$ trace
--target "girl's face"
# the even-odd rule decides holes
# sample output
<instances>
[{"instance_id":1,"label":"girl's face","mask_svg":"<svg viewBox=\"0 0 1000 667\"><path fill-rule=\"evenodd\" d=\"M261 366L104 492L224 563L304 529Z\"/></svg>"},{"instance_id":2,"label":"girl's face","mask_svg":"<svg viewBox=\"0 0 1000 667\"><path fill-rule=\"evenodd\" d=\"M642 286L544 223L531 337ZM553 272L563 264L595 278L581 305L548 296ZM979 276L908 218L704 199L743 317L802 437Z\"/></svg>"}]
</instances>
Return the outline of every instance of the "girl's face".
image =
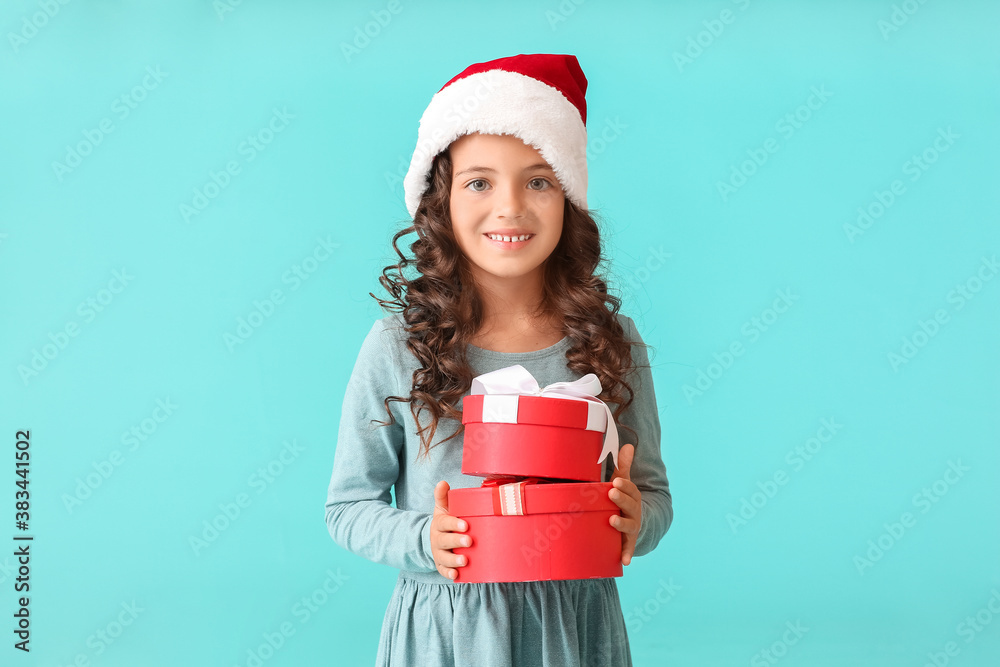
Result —
<instances>
[{"instance_id":1,"label":"girl's face","mask_svg":"<svg viewBox=\"0 0 1000 667\"><path fill-rule=\"evenodd\" d=\"M463 135L449 146L452 163L452 185L450 195L450 214L456 239L466 257L479 284L494 284L505 279L537 279L540 285L545 261L559 242L562 232L565 196L552 168L541 157L537 150L511 135L477 134ZM491 237L507 236L508 240L495 240ZM516 238L527 235L527 241Z\"/></svg>"}]
</instances>

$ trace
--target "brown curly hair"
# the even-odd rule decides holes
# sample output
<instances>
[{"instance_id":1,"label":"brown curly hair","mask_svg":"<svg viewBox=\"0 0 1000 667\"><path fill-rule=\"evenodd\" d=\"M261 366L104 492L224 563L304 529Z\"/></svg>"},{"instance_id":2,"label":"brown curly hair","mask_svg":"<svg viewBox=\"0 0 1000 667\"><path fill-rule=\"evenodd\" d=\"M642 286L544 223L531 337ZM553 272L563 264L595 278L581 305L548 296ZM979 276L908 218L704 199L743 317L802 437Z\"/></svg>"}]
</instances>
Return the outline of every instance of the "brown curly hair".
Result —
<instances>
[{"instance_id":1,"label":"brown curly hair","mask_svg":"<svg viewBox=\"0 0 1000 667\"><path fill-rule=\"evenodd\" d=\"M485 313L468 262L456 240L450 220L450 193L452 182L452 160L448 148L434 158L429 186L422 198L411 225L393 235L392 245L400 261L383 269L379 281L394 298L385 300L369 292L387 312L402 312L409 338L406 345L422 366L413 373L410 397L389 396L383 401L390 421L370 420L384 426L396 423L388 402L409 402L421 440L420 455L427 456L441 417L458 420L455 433L436 444L441 444L465 431L457 404L471 386L473 374L466 357L466 345L482 327ZM607 284L596 272L602 260L599 229L589 211L579 208L566 197L562 237L545 263L541 311L547 314L561 313L563 334L572 340L566 355L568 368L580 374L596 373L603 390L599 397L611 406L616 422L635 397L626 376L634 367L631 344L617 318L621 299L607 292ZM415 258L407 258L396 244L400 238L414 232L419 237L409 246ZM431 414L431 422L420 428L419 414L426 408ZM412 265L419 275L409 280L403 272Z\"/></svg>"}]
</instances>

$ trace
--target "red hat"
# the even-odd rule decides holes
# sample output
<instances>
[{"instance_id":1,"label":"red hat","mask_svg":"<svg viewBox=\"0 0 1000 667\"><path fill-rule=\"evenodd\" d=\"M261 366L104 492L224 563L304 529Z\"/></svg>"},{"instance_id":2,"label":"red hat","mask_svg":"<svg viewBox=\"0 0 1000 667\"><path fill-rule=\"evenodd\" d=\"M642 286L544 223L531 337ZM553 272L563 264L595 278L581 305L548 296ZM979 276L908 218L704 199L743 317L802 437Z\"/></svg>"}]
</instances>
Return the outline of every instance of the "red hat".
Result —
<instances>
[{"instance_id":1,"label":"red hat","mask_svg":"<svg viewBox=\"0 0 1000 667\"><path fill-rule=\"evenodd\" d=\"M555 54L522 54L472 65L446 83L432 98L420 121L417 144L404 180L405 202L411 217L415 215L421 199L429 184L430 171L434 157L461 136L472 133L513 135L535 148L553 169L568 199L581 208L586 209L587 172L586 151L586 78L575 56Z\"/></svg>"}]
</instances>

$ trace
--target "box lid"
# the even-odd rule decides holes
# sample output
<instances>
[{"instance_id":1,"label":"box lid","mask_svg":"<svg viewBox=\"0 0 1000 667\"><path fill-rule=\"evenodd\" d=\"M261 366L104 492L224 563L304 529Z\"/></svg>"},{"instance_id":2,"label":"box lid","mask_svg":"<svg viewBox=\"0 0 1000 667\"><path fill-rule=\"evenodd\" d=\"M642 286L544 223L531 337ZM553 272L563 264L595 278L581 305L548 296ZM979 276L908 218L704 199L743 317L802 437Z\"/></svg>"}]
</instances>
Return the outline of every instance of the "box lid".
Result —
<instances>
[{"instance_id":1,"label":"box lid","mask_svg":"<svg viewBox=\"0 0 1000 667\"><path fill-rule=\"evenodd\" d=\"M578 428L604 432L607 426L607 412L603 404L592 401L563 398L507 394L471 394L463 397L462 423L494 422L545 425Z\"/></svg>"},{"instance_id":2,"label":"box lid","mask_svg":"<svg viewBox=\"0 0 1000 667\"><path fill-rule=\"evenodd\" d=\"M523 514L535 514L589 511L618 511L618 506L607 496L613 485L609 482L555 483L547 483L526 484L523 488ZM497 487L474 487L476 488L451 489L448 494L449 514L456 516L476 516L497 514L494 508L494 494Z\"/></svg>"}]
</instances>

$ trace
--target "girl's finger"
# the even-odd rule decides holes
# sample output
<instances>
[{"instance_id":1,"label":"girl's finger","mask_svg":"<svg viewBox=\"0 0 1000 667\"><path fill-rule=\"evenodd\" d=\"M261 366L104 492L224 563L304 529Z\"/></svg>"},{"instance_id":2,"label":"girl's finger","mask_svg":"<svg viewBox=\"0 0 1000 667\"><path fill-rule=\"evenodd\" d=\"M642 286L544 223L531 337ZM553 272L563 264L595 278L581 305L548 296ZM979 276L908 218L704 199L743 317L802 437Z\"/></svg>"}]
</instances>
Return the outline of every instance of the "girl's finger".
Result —
<instances>
[{"instance_id":1,"label":"girl's finger","mask_svg":"<svg viewBox=\"0 0 1000 667\"><path fill-rule=\"evenodd\" d=\"M448 491L450 490L450 486L447 481L442 480L437 483L434 489L435 508L434 513L436 515L448 512Z\"/></svg>"},{"instance_id":2,"label":"girl's finger","mask_svg":"<svg viewBox=\"0 0 1000 667\"><path fill-rule=\"evenodd\" d=\"M447 550L464 547L470 547L472 544L472 539L470 536L459 533L443 533L439 541L439 548Z\"/></svg>"},{"instance_id":3,"label":"girl's finger","mask_svg":"<svg viewBox=\"0 0 1000 667\"><path fill-rule=\"evenodd\" d=\"M436 561L440 567L449 568L455 568L464 566L468 564L468 559L464 554L460 555L456 554L449 550L440 550L436 558Z\"/></svg>"},{"instance_id":4,"label":"girl's finger","mask_svg":"<svg viewBox=\"0 0 1000 667\"><path fill-rule=\"evenodd\" d=\"M619 449L619 464L613 472L612 481L617 478L630 479L631 470L630 470L634 457L634 445L627 444Z\"/></svg>"},{"instance_id":5,"label":"girl's finger","mask_svg":"<svg viewBox=\"0 0 1000 667\"><path fill-rule=\"evenodd\" d=\"M444 533L453 532L463 532L468 529L468 525L466 521L452 515L444 514L436 514L432 519L432 526L434 530Z\"/></svg>"},{"instance_id":6,"label":"girl's finger","mask_svg":"<svg viewBox=\"0 0 1000 667\"><path fill-rule=\"evenodd\" d=\"M621 481L614 482L613 490L617 490L633 497L637 499L637 500L641 498L641 492L635 484L629 480L619 478Z\"/></svg>"},{"instance_id":7,"label":"girl's finger","mask_svg":"<svg viewBox=\"0 0 1000 667\"><path fill-rule=\"evenodd\" d=\"M622 560L622 565L629 565L632 557L634 554L634 548L623 547Z\"/></svg>"},{"instance_id":8,"label":"girl's finger","mask_svg":"<svg viewBox=\"0 0 1000 667\"><path fill-rule=\"evenodd\" d=\"M639 521L617 515L611 515L610 522L613 527L623 533L631 535L638 534L639 526Z\"/></svg>"},{"instance_id":9,"label":"girl's finger","mask_svg":"<svg viewBox=\"0 0 1000 667\"><path fill-rule=\"evenodd\" d=\"M634 554L637 541L636 536L631 534L623 533L622 538L622 559L621 561L623 565L627 565L630 563L631 559Z\"/></svg>"},{"instance_id":10,"label":"girl's finger","mask_svg":"<svg viewBox=\"0 0 1000 667\"><path fill-rule=\"evenodd\" d=\"M612 501L621 509L623 514L631 516L638 515L641 509L641 502L637 499L619 490L611 490L609 494Z\"/></svg>"}]
</instances>

